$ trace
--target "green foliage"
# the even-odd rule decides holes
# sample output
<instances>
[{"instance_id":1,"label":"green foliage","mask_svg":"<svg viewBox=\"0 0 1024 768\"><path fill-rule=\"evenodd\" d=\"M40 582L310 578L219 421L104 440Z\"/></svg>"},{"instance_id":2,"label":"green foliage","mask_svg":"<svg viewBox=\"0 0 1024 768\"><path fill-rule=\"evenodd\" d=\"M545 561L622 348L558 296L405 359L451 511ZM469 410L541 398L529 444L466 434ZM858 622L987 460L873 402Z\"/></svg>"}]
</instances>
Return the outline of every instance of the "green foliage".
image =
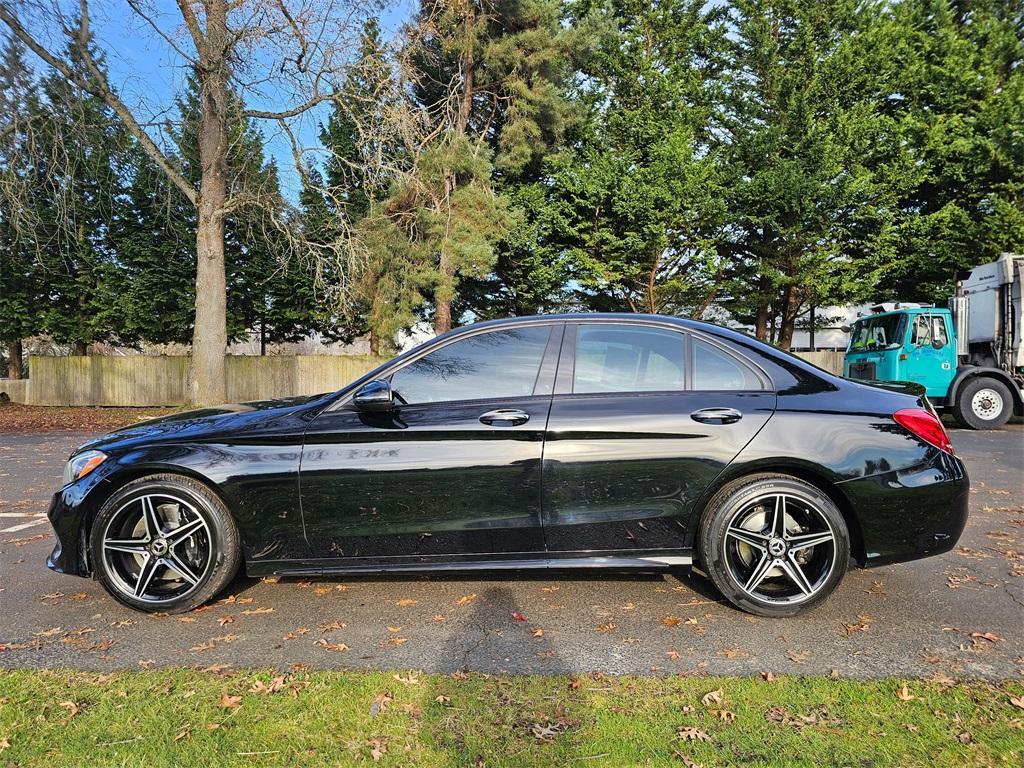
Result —
<instances>
[{"instance_id":1,"label":"green foliage","mask_svg":"<svg viewBox=\"0 0 1024 768\"><path fill-rule=\"evenodd\" d=\"M38 312L42 290L35 265L34 220L32 206L38 177L27 150L31 135L31 105L37 101L36 89L25 62L24 48L12 37L5 41L0 61L0 342L12 343L41 331L41 318Z\"/></svg>"},{"instance_id":2,"label":"green foliage","mask_svg":"<svg viewBox=\"0 0 1024 768\"><path fill-rule=\"evenodd\" d=\"M698 0L666 4L641 0L623 0L587 10L592 24L603 29L585 73L583 97L590 106L588 123L573 154L564 154L551 164L555 191L551 196L555 232L581 303L592 309L689 314L709 302L719 267L715 243L720 238L723 217L722 176L718 154L708 150L716 78L724 32L719 11Z\"/></svg>"},{"instance_id":3,"label":"green foliage","mask_svg":"<svg viewBox=\"0 0 1024 768\"><path fill-rule=\"evenodd\" d=\"M37 112L33 117L34 159L38 180L33 201L37 273L46 295L42 316L42 327L58 341L70 344L80 355L90 343L117 340L131 342L120 309L123 275L109 237L109 224L123 188L130 143L125 130L102 101L69 85L64 78L52 72L41 81L42 99L30 103ZM87 69L73 44L65 52L70 65L81 72ZM102 67L102 56L97 52L94 56Z\"/></svg>"}]
</instances>

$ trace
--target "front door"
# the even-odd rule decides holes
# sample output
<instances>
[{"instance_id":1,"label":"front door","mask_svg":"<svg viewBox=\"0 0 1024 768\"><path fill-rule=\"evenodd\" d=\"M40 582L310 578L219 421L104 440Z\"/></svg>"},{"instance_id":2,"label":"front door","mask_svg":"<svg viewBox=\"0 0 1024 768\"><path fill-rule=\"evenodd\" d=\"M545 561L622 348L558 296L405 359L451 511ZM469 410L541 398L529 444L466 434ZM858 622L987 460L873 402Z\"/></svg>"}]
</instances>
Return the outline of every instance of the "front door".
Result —
<instances>
[{"instance_id":1,"label":"front door","mask_svg":"<svg viewBox=\"0 0 1024 768\"><path fill-rule=\"evenodd\" d=\"M632 323L594 322L567 326L548 430L544 460L544 523L547 548L552 555L565 557L623 554L630 550L652 553L684 550L693 536L688 523L693 505L720 471L733 459L773 414L776 399L765 377L716 342L665 327Z\"/></svg>"},{"instance_id":2,"label":"front door","mask_svg":"<svg viewBox=\"0 0 1024 768\"><path fill-rule=\"evenodd\" d=\"M927 396L936 402L940 402L945 398L956 369L956 348L950 344L946 323L947 316L943 314L930 314L924 313L916 315L911 323L908 356L905 369L908 373L907 378L925 387Z\"/></svg>"},{"instance_id":3,"label":"front door","mask_svg":"<svg viewBox=\"0 0 1024 768\"><path fill-rule=\"evenodd\" d=\"M451 341L389 373L392 389L405 403L389 414L364 413L345 403L318 416L306 433L300 473L301 500L306 536L315 558L345 559L349 565L364 559L420 563L478 556L543 552L543 539L540 525L541 469L543 442L562 324L541 323L478 333Z\"/></svg>"}]
</instances>

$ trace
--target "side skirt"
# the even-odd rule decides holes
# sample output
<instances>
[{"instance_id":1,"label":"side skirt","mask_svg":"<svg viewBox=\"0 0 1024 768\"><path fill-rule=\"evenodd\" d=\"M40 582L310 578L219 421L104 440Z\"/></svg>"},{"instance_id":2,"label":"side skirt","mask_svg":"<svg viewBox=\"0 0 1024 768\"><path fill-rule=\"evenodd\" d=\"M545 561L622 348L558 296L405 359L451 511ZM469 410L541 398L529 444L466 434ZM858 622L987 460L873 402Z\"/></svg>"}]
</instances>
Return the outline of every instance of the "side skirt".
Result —
<instances>
[{"instance_id":1,"label":"side skirt","mask_svg":"<svg viewBox=\"0 0 1024 768\"><path fill-rule=\"evenodd\" d=\"M306 576L340 574L379 574L402 573L451 572L564 569L568 570L597 568L633 570L663 570L673 568L685 568L692 565L692 557L688 555L653 555L632 557L616 556L595 556L513 559L476 560L434 562L372 563L339 564L337 560L325 562L279 561L267 561L247 564L246 573L251 576Z\"/></svg>"}]
</instances>

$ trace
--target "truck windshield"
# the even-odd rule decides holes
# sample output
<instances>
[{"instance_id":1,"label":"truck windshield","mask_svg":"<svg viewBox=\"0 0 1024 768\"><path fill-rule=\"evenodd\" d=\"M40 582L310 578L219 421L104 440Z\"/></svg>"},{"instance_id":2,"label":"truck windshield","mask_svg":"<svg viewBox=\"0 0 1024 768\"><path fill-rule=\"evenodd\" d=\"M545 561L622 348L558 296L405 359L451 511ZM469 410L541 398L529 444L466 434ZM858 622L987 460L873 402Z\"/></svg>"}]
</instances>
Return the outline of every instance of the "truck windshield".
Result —
<instances>
[{"instance_id":1,"label":"truck windshield","mask_svg":"<svg viewBox=\"0 0 1024 768\"><path fill-rule=\"evenodd\" d=\"M901 346L902 342L905 314L891 314L879 316L864 318L855 322L852 329L850 343L848 351L858 351L872 349L881 349Z\"/></svg>"}]
</instances>

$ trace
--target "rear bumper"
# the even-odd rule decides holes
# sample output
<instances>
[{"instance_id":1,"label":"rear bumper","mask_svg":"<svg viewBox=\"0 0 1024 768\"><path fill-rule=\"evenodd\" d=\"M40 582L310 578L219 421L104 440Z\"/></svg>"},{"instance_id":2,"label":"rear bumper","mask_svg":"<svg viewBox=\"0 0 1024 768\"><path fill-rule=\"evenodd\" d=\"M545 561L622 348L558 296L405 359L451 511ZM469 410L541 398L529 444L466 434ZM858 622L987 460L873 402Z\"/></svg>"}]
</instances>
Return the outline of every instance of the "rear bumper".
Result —
<instances>
[{"instance_id":1,"label":"rear bumper","mask_svg":"<svg viewBox=\"0 0 1024 768\"><path fill-rule=\"evenodd\" d=\"M970 488L966 469L960 460L936 449L930 463L910 470L886 472L838 484L858 514L863 541L862 567L872 567L946 553L956 545L967 521Z\"/></svg>"}]
</instances>

